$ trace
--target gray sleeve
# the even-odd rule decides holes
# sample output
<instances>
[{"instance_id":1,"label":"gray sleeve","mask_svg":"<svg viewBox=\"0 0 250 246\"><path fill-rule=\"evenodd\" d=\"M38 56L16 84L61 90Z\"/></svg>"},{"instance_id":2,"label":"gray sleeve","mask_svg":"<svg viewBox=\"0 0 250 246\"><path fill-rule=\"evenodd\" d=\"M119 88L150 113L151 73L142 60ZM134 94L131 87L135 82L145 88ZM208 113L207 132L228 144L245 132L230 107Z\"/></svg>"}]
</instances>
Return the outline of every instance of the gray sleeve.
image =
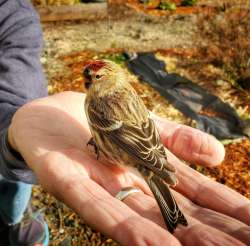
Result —
<instances>
[{"instance_id":1,"label":"gray sleeve","mask_svg":"<svg viewBox=\"0 0 250 246\"><path fill-rule=\"evenodd\" d=\"M36 178L32 170L28 167L20 154L11 148L8 142L8 137L7 130L1 131L0 138L0 174L6 178L13 181L20 181L31 184L36 184L37 182Z\"/></svg>"},{"instance_id":2,"label":"gray sleeve","mask_svg":"<svg viewBox=\"0 0 250 246\"><path fill-rule=\"evenodd\" d=\"M40 54L42 43L42 35L39 18L28 0L0 0L0 137L3 138L13 115L17 109L27 102L36 98L42 97L47 95L46 85L40 61ZM11 170L13 163L9 165L7 158L2 155L0 159L0 173L6 177L12 179L11 175L5 175L12 171ZM20 176L20 180L25 181L21 177L26 175L16 175L16 180ZM25 171L20 165L20 172ZM0 141L0 148L3 149L1 145L4 141ZM19 165L16 163L15 169L19 168ZM6 170L9 166L10 170Z\"/></svg>"}]
</instances>

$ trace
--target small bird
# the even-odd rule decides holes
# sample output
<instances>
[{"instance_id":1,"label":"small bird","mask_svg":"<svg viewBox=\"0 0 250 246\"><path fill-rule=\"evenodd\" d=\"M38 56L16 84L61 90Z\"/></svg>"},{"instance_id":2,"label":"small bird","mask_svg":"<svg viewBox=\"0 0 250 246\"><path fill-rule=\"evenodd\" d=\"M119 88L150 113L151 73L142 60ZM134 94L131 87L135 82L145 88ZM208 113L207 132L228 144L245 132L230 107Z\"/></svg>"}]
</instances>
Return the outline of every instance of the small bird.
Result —
<instances>
[{"instance_id":1,"label":"small bird","mask_svg":"<svg viewBox=\"0 0 250 246\"><path fill-rule=\"evenodd\" d=\"M107 60L94 60L88 62L83 71L83 75L85 78L85 86L87 90L87 94L85 102L85 110L92 137L87 144L94 146L97 157L101 154L112 164L125 165L129 165L137 168L146 181L155 197L159 206L168 230L172 233L179 223L186 226L188 222L177 205L176 201L170 191L169 185L177 185L177 180L175 174L175 168L168 162L166 153L158 132L153 121L150 117L149 113L145 105L129 82L128 76L122 68L114 62Z\"/></svg>"}]
</instances>

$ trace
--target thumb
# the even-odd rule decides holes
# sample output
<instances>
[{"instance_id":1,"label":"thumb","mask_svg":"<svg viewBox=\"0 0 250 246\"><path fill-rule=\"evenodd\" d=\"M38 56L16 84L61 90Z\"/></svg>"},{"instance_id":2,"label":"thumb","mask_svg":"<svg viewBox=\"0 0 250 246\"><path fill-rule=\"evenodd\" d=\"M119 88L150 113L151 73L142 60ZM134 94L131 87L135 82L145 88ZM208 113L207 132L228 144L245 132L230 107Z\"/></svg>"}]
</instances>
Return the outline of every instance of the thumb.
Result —
<instances>
[{"instance_id":1,"label":"thumb","mask_svg":"<svg viewBox=\"0 0 250 246\"><path fill-rule=\"evenodd\" d=\"M181 159L191 163L194 163L212 167L218 165L223 161L225 154L224 146L214 137L197 129L166 120L151 113L151 117L155 122L157 127L164 145L174 154Z\"/></svg>"}]
</instances>

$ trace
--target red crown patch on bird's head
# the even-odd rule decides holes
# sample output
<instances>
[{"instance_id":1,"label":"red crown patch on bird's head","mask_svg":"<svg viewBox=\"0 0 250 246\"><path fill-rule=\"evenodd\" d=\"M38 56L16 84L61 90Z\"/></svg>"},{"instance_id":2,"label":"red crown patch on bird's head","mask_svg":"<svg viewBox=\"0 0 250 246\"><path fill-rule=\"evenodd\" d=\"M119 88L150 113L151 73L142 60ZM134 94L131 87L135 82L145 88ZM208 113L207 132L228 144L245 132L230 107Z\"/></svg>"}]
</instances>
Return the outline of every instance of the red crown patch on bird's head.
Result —
<instances>
[{"instance_id":1,"label":"red crown patch on bird's head","mask_svg":"<svg viewBox=\"0 0 250 246\"><path fill-rule=\"evenodd\" d=\"M102 75L98 74L100 69L103 69L101 68L106 67L107 63L105 61L101 60L92 60L87 62L85 68L84 66L83 75L85 79L85 88L88 89L92 86L93 82L94 83L104 75Z\"/></svg>"},{"instance_id":2,"label":"red crown patch on bird's head","mask_svg":"<svg viewBox=\"0 0 250 246\"><path fill-rule=\"evenodd\" d=\"M105 61L99 60L91 60L93 61L89 61L86 66L85 68L87 68L91 70L92 71L96 72L100 69L106 65Z\"/></svg>"}]
</instances>

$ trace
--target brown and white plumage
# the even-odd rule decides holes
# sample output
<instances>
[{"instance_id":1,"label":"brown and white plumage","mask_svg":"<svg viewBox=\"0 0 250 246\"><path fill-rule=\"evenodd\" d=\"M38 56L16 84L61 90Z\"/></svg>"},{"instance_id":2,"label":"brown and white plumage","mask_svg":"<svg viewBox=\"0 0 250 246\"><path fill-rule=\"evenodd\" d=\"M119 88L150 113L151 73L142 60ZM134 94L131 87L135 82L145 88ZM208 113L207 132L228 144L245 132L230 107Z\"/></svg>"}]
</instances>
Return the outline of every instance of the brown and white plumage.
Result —
<instances>
[{"instance_id":1,"label":"brown and white plumage","mask_svg":"<svg viewBox=\"0 0 250 246\"><path fill-rule=\"evenodd\" d=\"M128 165L136 167L144 177L151 189L159 205L169 231L173 231L179 223L187 226L187 221L179 209L167 185L175 185L177 181L174 173L175 171L174 167L168 163L166 153L154 123L149 114L144 104L128 81L127 77L123 70L112 61L92 61L84 68L84 75L87 80L86 84L88 88L88 91L85 103L85 110L93 139L89 142L95 146L97 154L101 153L112 163L123 165Z\"/></svg>"}]
</instances>

